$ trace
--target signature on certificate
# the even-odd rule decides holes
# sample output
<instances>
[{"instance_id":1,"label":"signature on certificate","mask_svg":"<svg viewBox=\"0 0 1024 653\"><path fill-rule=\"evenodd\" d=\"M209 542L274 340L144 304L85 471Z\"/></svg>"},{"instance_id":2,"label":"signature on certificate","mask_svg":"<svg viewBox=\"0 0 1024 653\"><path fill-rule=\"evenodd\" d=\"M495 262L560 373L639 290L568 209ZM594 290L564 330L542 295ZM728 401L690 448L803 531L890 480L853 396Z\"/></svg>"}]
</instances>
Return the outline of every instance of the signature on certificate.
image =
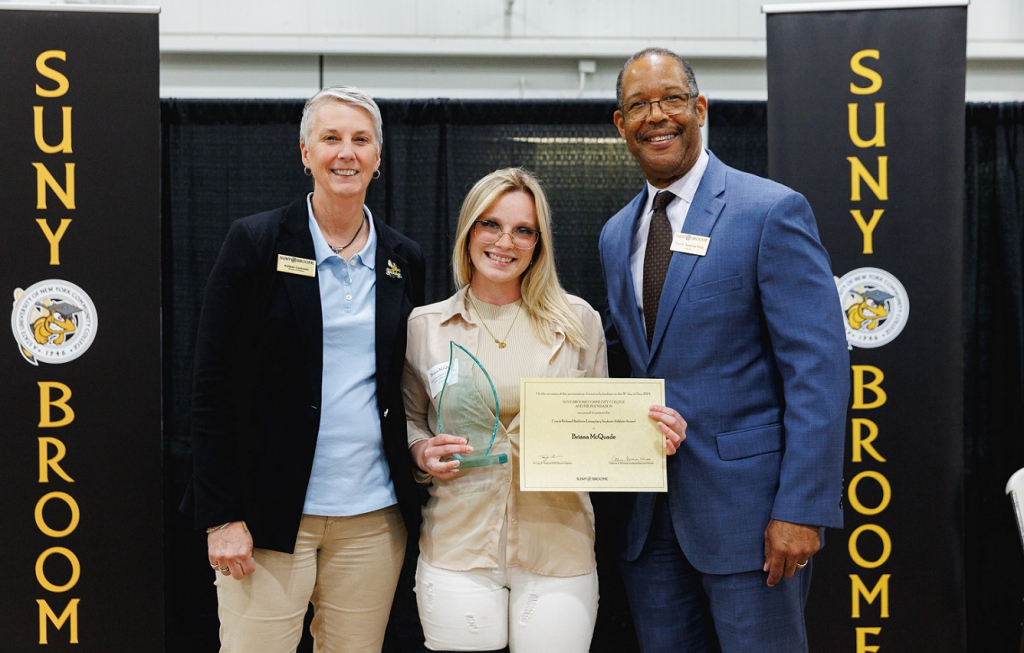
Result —
<instances>
[{"instance_id":1,"label":"signature on certificate","mask_svg":"<svg viewBox=\"0 0 1024 653\"><path fill-rule=\"evenodd\" d=\"M537 458L536 464L541 465L569 465L573 464L571 460L567 460L560 454L542 454Z\"/></svg>"},{"instance_id":2,"label":"signature on certificate","mask_svg":"<svg viewBox=\"0 0 1024 653\"><path fill-rule=\"evenodd\" d=\"M609 464L626 465L644 465L653 464L653 460L647 456L632 456L628 455L624 457L614 456L609 462Z\"/></svg>"}]
</instances>

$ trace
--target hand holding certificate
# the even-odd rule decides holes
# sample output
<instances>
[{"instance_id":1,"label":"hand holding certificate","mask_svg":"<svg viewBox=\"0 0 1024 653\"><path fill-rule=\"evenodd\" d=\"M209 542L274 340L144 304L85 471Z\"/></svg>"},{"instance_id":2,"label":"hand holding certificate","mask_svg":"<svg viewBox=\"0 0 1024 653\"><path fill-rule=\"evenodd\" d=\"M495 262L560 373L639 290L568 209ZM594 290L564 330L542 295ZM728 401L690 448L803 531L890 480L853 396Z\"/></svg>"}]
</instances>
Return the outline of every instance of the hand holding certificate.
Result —
<instances>
[{"instance_id":1,"label":"hand holding certificate","mask_svg":"<svg viewBox=\"0 0 1024 653\"><path fill-rule=\"evenodd\" d=\"M651 405L664 405L664 381L660 379L565 379L542 378L521 380L521 490L568 491L667 491L665 434L648 415Z\"/></svg>"}]
</instances>

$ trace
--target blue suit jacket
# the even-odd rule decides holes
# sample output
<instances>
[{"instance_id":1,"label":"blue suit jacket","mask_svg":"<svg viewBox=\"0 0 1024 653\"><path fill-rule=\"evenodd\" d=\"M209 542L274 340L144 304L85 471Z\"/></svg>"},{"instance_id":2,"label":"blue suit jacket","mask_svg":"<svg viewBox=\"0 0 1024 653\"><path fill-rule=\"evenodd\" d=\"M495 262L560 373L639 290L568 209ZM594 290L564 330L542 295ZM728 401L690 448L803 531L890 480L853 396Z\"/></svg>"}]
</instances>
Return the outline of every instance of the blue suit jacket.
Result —
<instances>
[{"instance_id":1,"label":"blue suit jacket","mask_svg":"<svg viewBox=\"0 0 1024 653\"><path fill-rule=\"evenodd\" d=\"M841 527L843 447L849 388L849 362L840 304L827 253L819 241L813 213L803 196L779 184L730 168L712 155L685 221L683 232L711 237L706 256L674 252L663 289L652 346L648 348L642 314L637 308L629 262L630 243L647 196L646 188L605 224L599 243L609 305L606 327L611 375L666 379L666 404L678 410L688 423L686 441L668 463L669 502L674 528L684 553L699 571L715 574L760 570L764 561L764 531L770 519L829 527ZM651 522L655 498L653 493L621 496L616 518L625 522L623 556L630 561L641 553Z\"/></svg>"}]
</instances>

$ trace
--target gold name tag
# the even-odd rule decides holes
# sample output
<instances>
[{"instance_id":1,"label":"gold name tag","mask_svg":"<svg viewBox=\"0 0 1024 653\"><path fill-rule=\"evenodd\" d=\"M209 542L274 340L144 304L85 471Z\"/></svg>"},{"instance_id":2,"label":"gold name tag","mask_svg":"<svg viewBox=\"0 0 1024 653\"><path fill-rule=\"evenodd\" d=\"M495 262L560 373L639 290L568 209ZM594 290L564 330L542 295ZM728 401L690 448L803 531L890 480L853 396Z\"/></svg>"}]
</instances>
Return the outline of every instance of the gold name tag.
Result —
<instances>
[{"instance_id":1,"label":"gold name tag","mask_svg":"<svg viewBox=\"0 0 1024 653\"><path fill-rule=\"evenodd\" d=\"M277 271L281 272L309 277L316 277L316 262L315 260L289 256L279 254L277 262Z\"/></svg>"},{"instance_id":2,"label":"gold name tag","mask_svg":"<svg viewBox=\"0 0 1024 653\"><path fill-rule=\"evenodd\" d=\"M710 242L710 238L691 234L681 233L675 233L670 247L671 251L704 256L706 253Z\"/></svg>"}]
</instances>

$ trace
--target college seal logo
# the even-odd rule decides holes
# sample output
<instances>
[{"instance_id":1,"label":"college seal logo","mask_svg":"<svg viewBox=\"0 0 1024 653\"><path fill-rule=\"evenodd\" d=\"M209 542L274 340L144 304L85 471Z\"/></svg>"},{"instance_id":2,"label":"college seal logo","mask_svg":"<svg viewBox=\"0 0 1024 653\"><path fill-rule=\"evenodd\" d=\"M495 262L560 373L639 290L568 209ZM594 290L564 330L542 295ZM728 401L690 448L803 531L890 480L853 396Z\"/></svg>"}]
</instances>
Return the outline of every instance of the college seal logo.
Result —
<instances>
[{"instance_id":1,"label":"college seal logo","mask_svg":"<svg viewBox=\"0 0 1024 653\"><path fill-rule=\"evenodd\" d=\"M56 278L35 283L27 289L15 288L11 326L21 354L30 364L38 366L39 362L58 364L69 362L84 354L94 340L97 328L97 318L95 306L89 296L78 285Z\"/></svg>"},{"instance_id":2,"label":"college seal logo","mask_svg":"<svg viewBox=\"0 0 1024 653\"><path fill-rule=\"evenodd\" d=\"M872 348L881 347L898 336L906 324L910 309L909 298L905 289L896 277L884 270L876 268L859 268L849 272L836 281L844 315L844 321L849 347Z\"/></svg>"}]
</instances>

